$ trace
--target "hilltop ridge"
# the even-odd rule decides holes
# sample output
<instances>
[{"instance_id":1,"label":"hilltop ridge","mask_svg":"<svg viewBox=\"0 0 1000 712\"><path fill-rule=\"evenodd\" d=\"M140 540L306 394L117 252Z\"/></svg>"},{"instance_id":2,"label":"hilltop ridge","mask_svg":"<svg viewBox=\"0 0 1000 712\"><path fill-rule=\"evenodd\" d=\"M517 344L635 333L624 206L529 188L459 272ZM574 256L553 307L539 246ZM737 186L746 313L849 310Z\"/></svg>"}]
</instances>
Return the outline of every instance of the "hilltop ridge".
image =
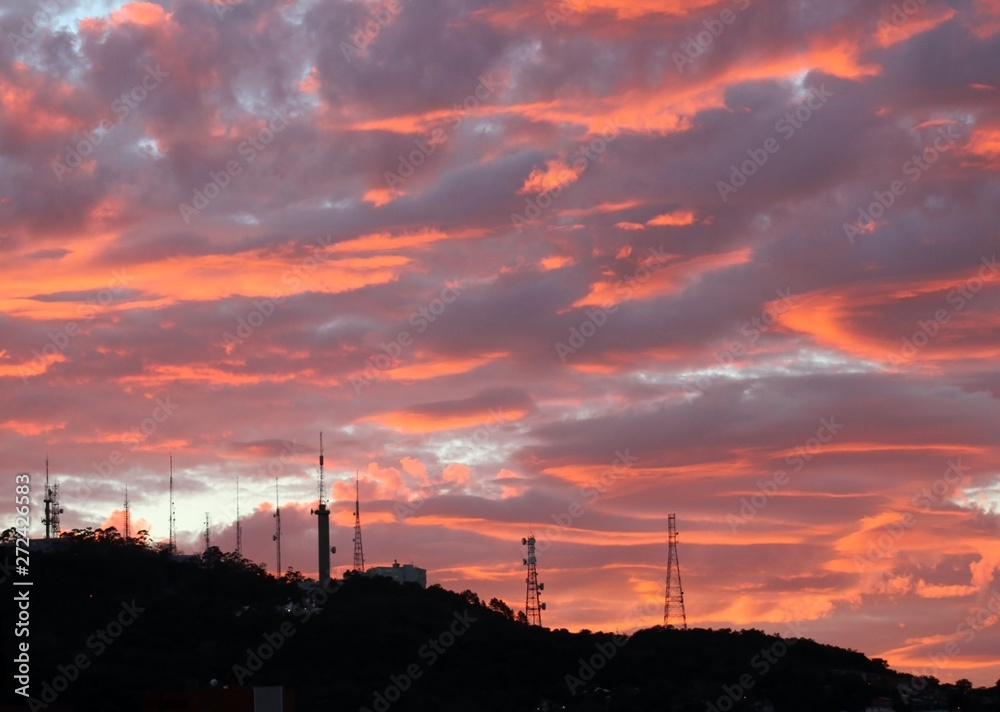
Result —
<instances>
[{"instance_id":1,"label":"hilltop ridge","mask_svg":"<svg viewBox=\"0 0 1000 712\"><path fill-rule=\"evenodd\" d=\"M996 709L997 690L940 684L930 678L918 694L911 676L890 670L884 661L800 637L773 636L757 630L647 628L630 635L533 627L517 621L513 610L498 599L483 601L472 591L457 592L349 574L322 587L291 571L279 580L252 562L216 548L185 561L145 546L89 536L32 557L31 695L38 701L45 685L56 694L55 704L74 710L140 710L145 693L205 688L211 685L242 687L280 685L293 690L297 712L316 710L534 710L548 705L569 710L755 710L836 712L865 709L876 697L887 697L899 710L959 707L964 711ZM3 657L11 661L16 654L14 638L4 635ZM7 684L2 698L5 703L25 703ZM9 612L13 590L9 576L1 585ZM55 680L76 673L57 694Z\"/></svg>"}]
</instances>

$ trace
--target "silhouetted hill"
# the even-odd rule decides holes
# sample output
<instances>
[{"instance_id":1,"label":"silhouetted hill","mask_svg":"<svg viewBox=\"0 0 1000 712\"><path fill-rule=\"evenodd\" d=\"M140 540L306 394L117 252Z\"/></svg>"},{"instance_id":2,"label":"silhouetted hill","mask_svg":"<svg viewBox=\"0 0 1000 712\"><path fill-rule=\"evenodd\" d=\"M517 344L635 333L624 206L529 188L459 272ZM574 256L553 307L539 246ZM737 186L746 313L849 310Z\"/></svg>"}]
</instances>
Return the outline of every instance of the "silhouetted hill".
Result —
<instances>
[{"instance_id":1,"label":"silhouetted hill","mask_svg":"<svg viewBox=\"0 0 1000 712\"><path fill-rule=\"evenodd\" d=\"M89 536L47 553L31 552L30 637L15 639L4 624L3 657L9 670L19 642L30 641L31 696L68 682L54 702L80 710L140 710L145 692L207 688L212 680L230 686L282 685L294 690L296 710L373 710L496 711L536 710L547 700L555 710L758 710L831 712L861 710L879 694L894 700L899 710L941 708L950 701L968 712L997 708L987 697L997 691L931 684L905 708L897 687L912 680L859 653L800 639L785 639L758 631L646 629L631 636L543 629L516 622L502 601L484 602L474 593L396 584L388 579L351 576L328 586L328 592L288 577L278 580L250 562L212 548L207 555L184 560L115 538ZM12 574L0 586L7 621L17 620ZM1 699L24 708L25 699L13 693L10 674ZM13 559L13 549L4 546L0 560Z\"/></svg>"}]
</instances>

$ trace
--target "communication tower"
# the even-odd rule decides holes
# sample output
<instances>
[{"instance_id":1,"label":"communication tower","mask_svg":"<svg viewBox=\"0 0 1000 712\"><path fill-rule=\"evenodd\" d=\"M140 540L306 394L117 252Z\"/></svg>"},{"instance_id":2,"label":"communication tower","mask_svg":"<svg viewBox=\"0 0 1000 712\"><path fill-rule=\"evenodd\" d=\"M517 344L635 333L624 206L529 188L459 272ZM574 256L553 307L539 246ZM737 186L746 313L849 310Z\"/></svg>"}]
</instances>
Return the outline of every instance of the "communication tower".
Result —
<instances>
[{"instance_id":1,"label":"communication tower","mask_svg":"<svg viewBox=\"0 0 1000 712\"><path fill-rule=\"evenodd\" d=\"M677 549L676 513L669 513L668 518L668 562L663 623L665 627L687 629L683 594Z\"/></svg>"},{"instance_id":2,"label":"communication tower","mask_svg":"<svg viewBox=\"0 0 1000 712\"><path fill-rule=\"evenodd\" d=\"M278 488L278 481L276 477L275 483L276 501L276 510L273 516L275 519L275 533L272 537L276 544L277 568L277 575L280 579L282 575L281 556L281 530L280 507Z\"/></svg>"},{"instance_id":3,"label":"communication tower","mask_svg":"<svg viewBox=\"0 0 1000 712\"><path fill-rule=\"evenodd\" d=\"M49 481L49 462L46 456L46 472L45 495L44 501L45 509L45 516L43 520L45 527L45 538L58 537L60 532L59 515L65 511L59 506L58 493L59 487L57 483L50 486Z\"/></svg>"},{"instance_id":4,"label":"communication tower","mask_svg":"<svg viewBox=\"0 0 1000 712\"><path fill-rule=\"evenodd\" d=\"M532 533L526 538L522 538L522 545L527 545L527 558L522 559L522 563L527 566L526 589L526 600L525 611L529 624L541 626L541 611L546 609L546 604L539 601L540 592L544 590L544 584L538 582L536 563L535 546L536 541Z\"/></svg>"},{"instance_id":5,"label":"communication tower","mask_svg":"<svg viewBox=\"0 0 1000 712\"><path fill-rule=\"evenodd\" d=\"M175 513L173 491L172 452L169 457L169 541L168 546L170 554L176 554L176 544Z\"/></svg>"},{"instance_id":6,"label":"communication tower","mask_svg":"<svg viewBox=\"0 0 1000 712\"><path fill-rule=\"evenodd\" d=\"M362 543L360 517L359 514L359 493L358 474L356 470L356 492L355 515L354 544L354 570L364 572L364 560Z\"/></svg>"},{"instance_id":7,"label":"communication tower","mask_svg":"<svg viewBox=\"0 0 1000 712\"><path fill-rule=\"evenodd\" d=\"M128 495L128 489L126 484L125 489L124 512L124 538L128 541L131 537L131 524L130 503Z\"/></svg>"},{"instance_id":8,"label":"communication tower","mask_svg":"<svg viewBox=\"0 0 1000 712\"><path fill-rule=\"evenodd\" d=\"M319 472L319 500L317 509L311 510L311 514L318 515L318 568L319 582L324 585L330 578L330 553L335 550L329 546L329 521L330 511L326 508L325 486L323 470L324 462L322 435L321 431L320 437Z\"/></svg>"}]
</instances>

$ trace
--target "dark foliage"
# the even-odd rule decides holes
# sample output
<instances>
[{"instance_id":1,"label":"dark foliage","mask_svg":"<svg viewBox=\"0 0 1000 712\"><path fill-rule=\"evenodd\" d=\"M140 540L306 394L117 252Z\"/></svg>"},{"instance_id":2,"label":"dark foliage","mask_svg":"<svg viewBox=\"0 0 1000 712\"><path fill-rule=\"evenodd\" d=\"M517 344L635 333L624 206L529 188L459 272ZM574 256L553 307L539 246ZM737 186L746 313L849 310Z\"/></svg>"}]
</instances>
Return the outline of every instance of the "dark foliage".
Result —
<instances>
[{"instance_id":1,"label":"dark foliage","mask_svg":"<svg viewBox=\"0 0 1000 712\"><path fill-rule=\"evenodd\" d=\"M213 548L200 557L176 558L148 546L142 537L127 541L114 532L72 532L65 547L31 556L31 691L35 697L79 658L87 663L57 701L78 710L140 710L144 692L205 688L214 680L228 686L283 685L294 690L297 712L320 710L422 710L447 711L564 709L593 710L753 710L769 700L777 712L806 709L816 712L860 711L877 695L896 700L898 710L906 709L897 689L912 679L889 670L884 661L808 640L787 640L758 631L646 629L629 637L529 627L503 600L482 601L476 593L396 584L388 579L349 575L322 592L291 570L278 580L247 559ZM966 680L950 686L933 681L921 691L924 699L956 704L970 712L992 709L998 688L974 689ZM12 576L0 586L6 620L14 620ZM4 630L2 656L9 661L16 654L14 637ZM24 704L9 684L4 686L3 702ZM137 612L132 623L115 627L133 602ZM3 546L0 560L13 556L12 546Z\"/></svg>"}]
</instances>

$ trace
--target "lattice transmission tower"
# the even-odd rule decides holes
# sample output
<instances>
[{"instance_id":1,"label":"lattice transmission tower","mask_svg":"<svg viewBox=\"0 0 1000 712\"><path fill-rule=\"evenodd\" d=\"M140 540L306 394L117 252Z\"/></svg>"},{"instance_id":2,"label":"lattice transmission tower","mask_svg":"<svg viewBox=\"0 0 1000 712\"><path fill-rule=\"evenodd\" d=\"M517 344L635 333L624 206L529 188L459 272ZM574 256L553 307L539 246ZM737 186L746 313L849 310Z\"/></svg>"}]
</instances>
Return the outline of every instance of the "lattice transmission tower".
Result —
<instances>
[{"instance_id":1,"label":"lattice transmission tower","mask_svg":"<svg viewBox=\"0 0 1000 712\"><path fill-rule=\"evenodd\" d=\"M668 516L668 562L663 623L665 627L687 629L683 593L677 548L676 514L671 512Z\"/></svg>"},{"instance_id":2,"label":"lattice transmission tower","mask_svg":"<svg viewBox=\"0 0 1000 712\"><path fill-rule=\"evenodd\" d=\"M364 561L361 528L359 512L359 493L358 474L356 470L356 492L355 515L354 542L354 560L353 567L355 571L364 572Z\"/></svg>"},{"instance_id":3,"label":"lattice transmission tower","mask_svg":"<svg viewBox=\"0 0 1000 712\"><path fill-rule=\"evenodd\" d=\"M523 565L527 565L525 613L529 624L541 626L541 611L546 609L546 604L539 601L539 593L544 590L544 584L538 582L535 548L536 541L533 534L526 538L522 538L522 545L527 545L527 557L522 560Z\"/></svg>"}]
</instances>

